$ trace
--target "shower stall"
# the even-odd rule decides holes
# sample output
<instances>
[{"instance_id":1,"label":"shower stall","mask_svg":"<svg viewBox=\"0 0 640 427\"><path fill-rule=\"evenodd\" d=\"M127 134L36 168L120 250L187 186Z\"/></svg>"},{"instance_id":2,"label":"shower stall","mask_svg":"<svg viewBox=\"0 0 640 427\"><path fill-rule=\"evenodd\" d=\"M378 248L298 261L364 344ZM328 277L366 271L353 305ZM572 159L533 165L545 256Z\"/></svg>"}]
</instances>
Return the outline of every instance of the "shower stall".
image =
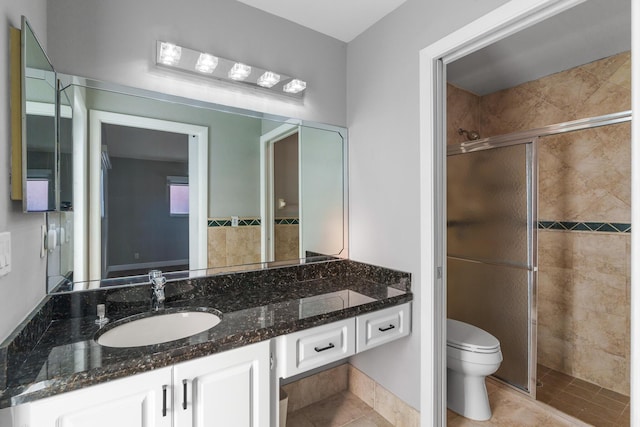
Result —
<instances>
[{"instance_id":1,"label":"shower stall","mask_svg":"<svg viewBox=\"0 0 640 427\"><path fill-rule=\"evenodd\" d=\"M510 134L448 145L447 157L447 316L482 328L500 340L504 361L494 376L517 389L552 406L559 405L564 387L583 387L616 414L623 412L629 395L629 314L630 225L628 221L630 197L630 110Z\"/></svg>"},{"instance_id":2,"label":"shower stall","mask_svg":"<svg viewBox=\"0 0 640 427\"><path fill-rule=\"evenodd\" d=\"M500 342L504 360L495 376L535 398L536 358L536 245L537 240L536 195L537 171L536 138L513 140L496 138L492 141L486 140L469 142L450 146L447 155L447 261L448 317L475 325L497 337Z\"/></svg>"}]
</instances>

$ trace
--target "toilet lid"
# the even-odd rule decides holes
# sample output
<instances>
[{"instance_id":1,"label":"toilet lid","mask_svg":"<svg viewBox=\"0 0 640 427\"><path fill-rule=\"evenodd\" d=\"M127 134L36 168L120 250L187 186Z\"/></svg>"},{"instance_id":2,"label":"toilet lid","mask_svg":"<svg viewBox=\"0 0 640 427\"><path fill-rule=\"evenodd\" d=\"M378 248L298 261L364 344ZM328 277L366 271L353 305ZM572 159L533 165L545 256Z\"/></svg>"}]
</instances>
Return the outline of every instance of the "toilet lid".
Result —
<instances>
[{"instance_id":1,"label":"toilet lid","mask_svg":"<svg viewBox=\"0 0 640 427\"><path fill-rule=\"evenodd\" d=\"M447 345L456 348L467 351L482 353L492 353L497 351L500 347L499 340L495 337L482 329L466 323L452 319L447 319Z\"/></svg>"}]
</instances>

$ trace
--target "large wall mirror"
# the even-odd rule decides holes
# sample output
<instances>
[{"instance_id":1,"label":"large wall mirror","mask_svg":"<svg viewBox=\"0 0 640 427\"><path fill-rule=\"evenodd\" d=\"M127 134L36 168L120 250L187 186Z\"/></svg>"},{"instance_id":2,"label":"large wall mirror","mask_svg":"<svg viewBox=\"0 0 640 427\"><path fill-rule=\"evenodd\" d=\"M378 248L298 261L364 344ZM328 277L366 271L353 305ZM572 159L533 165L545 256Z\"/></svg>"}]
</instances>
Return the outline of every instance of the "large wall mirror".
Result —
<instances>
[{"instance_id":1,"label":"large wall mirror","mask_svg":"<svg viewBox=\"0 0 640 427\"><path fill-rule=\"evenodd\" d=\"M57 236L57 246L49 252L49 291L64 291L140 283L151 268L181 277L258 268L283 262L297 262L316 254L346 257L346 187L346 132L343 128L307 123L155 93L68 77L69 83L60 93L61 104L69 109L69 123L60 135L60 201L70 211L49 213L49 227Z\"/></svg>"}]
</instances>

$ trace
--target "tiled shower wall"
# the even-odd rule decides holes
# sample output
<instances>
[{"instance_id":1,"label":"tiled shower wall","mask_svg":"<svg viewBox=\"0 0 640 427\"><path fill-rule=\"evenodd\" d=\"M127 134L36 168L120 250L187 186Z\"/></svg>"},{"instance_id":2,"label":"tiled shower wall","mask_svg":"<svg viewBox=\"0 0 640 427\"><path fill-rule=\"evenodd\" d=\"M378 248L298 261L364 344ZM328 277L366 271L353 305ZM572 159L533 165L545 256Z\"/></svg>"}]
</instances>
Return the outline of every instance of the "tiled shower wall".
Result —
<instances>
[{"instance_id":1,"label":"tiled shower wall","mask_svg":"<svg viewBox=\"0 0 640 427\"><path fill-rule=\"evenodd\" d=\"M538 363L624 394L629 394L630 233L593 231L580 225L571 230L539 229L538 238ZM622 53L509 89L480 97L452 86L448 86L448 143L462 142L465 138L457 134L457 129L479 130L484 137L541 127L546 125L622 111L630 109L630 53ZM538 220L558 222L571 228L573 223L588 223L595 230L593 223L629 224L630 220L630 126L629 122L541 138L539 143Z\"/></svg>"},{"instance_id":2,"label":"tiled shower wall","mask_svg":"<svg viewBox=\"0 0 640 427\"><path fill-rule=\"evenodd\" d=\"M208 222L208 268L218 268L248 264L253 264L261 262L261 227L259 218L241 218L237 227L232 227L230 218L210 218ZM274 235L275 239L274 245L276 254L276 261L285 260L299 259L299 220L296 218L276 219Z\"/></svg>"}]
</instances>

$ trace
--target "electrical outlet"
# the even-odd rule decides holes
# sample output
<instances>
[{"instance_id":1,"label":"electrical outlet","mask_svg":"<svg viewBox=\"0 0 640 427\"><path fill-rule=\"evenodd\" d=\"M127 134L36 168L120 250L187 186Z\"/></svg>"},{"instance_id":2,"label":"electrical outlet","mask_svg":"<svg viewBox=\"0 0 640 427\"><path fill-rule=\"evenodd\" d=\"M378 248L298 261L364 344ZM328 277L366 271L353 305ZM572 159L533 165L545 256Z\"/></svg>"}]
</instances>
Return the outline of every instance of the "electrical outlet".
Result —
<instances>
[{"instance_id":1,"label":"electrical outlet","mask_svg":"<svg viewBox=\"0 0 640 427\"><path fill-rule=\"evenodd\" d=\"M0 277L8 274L11 270L11 237L10 232L4 232L0 234Z\"/></svg>"},{"instance_id":2,"label":"electrical outlet","mask_svg":"<svg viewBox=\"0 0 640 427\"><path fill-rule=\"evenodd\" d=\"M237 216L231 216L231 226L234 227L238 227L239 225L239 217Z\"/></svg>"},{"instance_id":3,"label":"electrical outlet","mask_svg":"<svg viewBox=\"0 0 640 427\"><path fill-rule=\"evenodd\" d=\"M135 252L134 255L134 259L137 260L141 257L140 256L139 252Z\"/></svg>"}]
</instances>

